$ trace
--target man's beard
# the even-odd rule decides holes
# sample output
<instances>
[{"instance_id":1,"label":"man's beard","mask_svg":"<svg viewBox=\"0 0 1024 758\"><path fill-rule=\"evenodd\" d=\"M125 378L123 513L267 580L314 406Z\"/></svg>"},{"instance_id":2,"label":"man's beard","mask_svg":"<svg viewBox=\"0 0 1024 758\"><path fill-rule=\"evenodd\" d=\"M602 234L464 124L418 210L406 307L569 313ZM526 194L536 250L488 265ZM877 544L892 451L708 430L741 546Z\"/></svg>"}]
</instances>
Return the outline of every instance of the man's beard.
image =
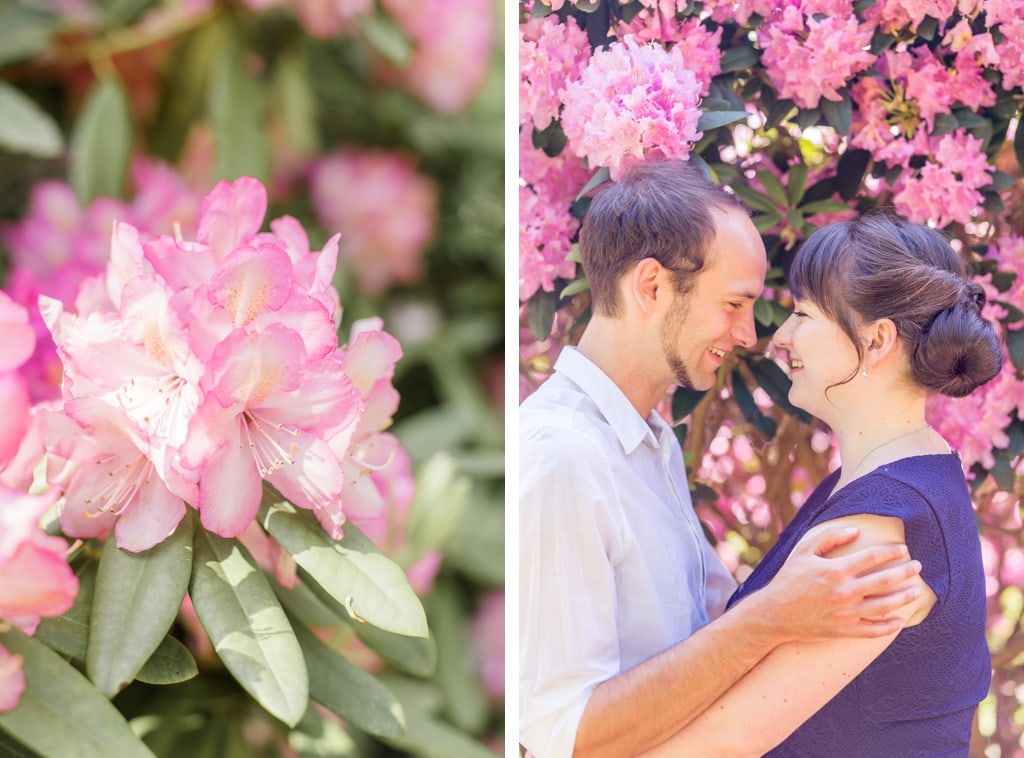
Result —
<instances>
[{"instance_id":1,"label":"man's beard","mask_svg":"<svg viewBox=\"0 0 1024 758\"><path fill-rule=\"evenodd\" d=\"M678 350L679 338L687 313L687 308L683 306L672 310L669 316L662 324L660 331L660 340L664 356L677 384L684 389L693 389L693 382Z\"/></svg>"}]
</instances>

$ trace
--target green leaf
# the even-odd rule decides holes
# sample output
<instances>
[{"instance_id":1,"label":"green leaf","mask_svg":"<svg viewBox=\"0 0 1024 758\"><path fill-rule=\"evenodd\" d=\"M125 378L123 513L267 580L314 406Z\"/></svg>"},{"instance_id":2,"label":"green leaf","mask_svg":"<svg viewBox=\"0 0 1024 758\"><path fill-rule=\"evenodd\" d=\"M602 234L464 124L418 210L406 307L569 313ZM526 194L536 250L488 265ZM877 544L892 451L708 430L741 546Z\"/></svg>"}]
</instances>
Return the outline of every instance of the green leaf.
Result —
<instances>
[{"instance_id":1,"label":"green leaf","mask_svg":"<svg viewBox=\"0 0 1024 758\"><path fill-rule=\"evenodd\" d=\"M750 45L745 44L728 49L722 54L720 63L722 72L741 71L749 69L756 65L759 59L759 52Z\"/></svg>"},{"instance_id":2,"label":"green leaf","mask_svg":"<svg viewBox=\"0 0 1024 758\"><path fill-rule=\"evenodd\" d=\"M438 581L427 600L431 620L438 642L438 665L434 680L444 696L446 707L446 714L453 723L467 733L474 734L482 732L486 725L489 713L487 697L478 674L474 656L466 654L473 648L468 632L472 620L460 602L460 592L451 579L442 577Z\"/></svg>"},{"instance_id":3,"label":"green leaf","mask_svg":"<svg viewBox=\"0 0 1024 758\"><path fill-rule=\"evenodd\" d=\"M834 101L823 98L819 101L819 106L828 123L841 135L847 135L850 129L852 114L852 103L849 94L843 88L840 101Z\"/></svg>"},{"instance_id":4,"label":"green leaf","mask_svg":"<svg viewBox=\"0 0 1024 758\"><path fill-rule=\"evenodd\" d=\"M531 140L534 147L541 150L550 157L556 157L561 153L567 142L566 136L559 122L552 119L550 124L543 130L533 128L531 135Z\"/></svg>"},{"instance_id":5,"label":"green leaf","mask_svg":"<svg viewBox=\"0 0 1024 758\"><path fill-rule=\"evenodd\" d=\"M366 42L386 60L400 67L407 66L412 53L412 43L393 19L380 13L369 13L356 16L356 23Z\"/></svg>"},{"instance_id":6,"label":"green leaf","mask_svg":"<svg viewBox=\"0 0 1024 758\"><path fill-rule=\"evenodd\" d=\"M161 543L141 553L135 553L119 548L113 540L107 541L100 561L92 610L87 659L88 675L104 695L111 697L132 681L157 649L176 618L189 583L192 565L193 517L187 512L173 534Z\"/></svg>"},{"instance_id":7,"label":"green leaf","mask_svg":"<svg viewBox=\"0 0 1024 758\"><path fill-rule=\"evenodd\" d=\"M610 170L606 167L599 167L594 173L583 188L581 189L576 198L578 200L610 178Z\"/></svg>"},{"instance_id":8,"label":"green leaf","mask_svg":"<svg viewBox=\"0 0 1024 758\"><path fill-rule=\"evenodd\" d=\"M333 541L318 524L311 524L286 501L261 506L259 518L265 529L295 561L305 574L353 616L379 628L406 636L426 637L429 633L425 613L403 570L382 552L350 522L345 524L341 542Z\"/></svg>"},{"instance_id":9,"label":"green leaf","mask_svg":"<svg viewBox=\"0 0 1024 758\"><path fill-rule=\"evenodd\" d=\"M794 102L789 98L776 100L768 109L766 116L766 120L765 127L770 129L776 127L785 119L789 116L796 107ZM761 91L770 91L767 86Z\"/></svg>"},{"instance_id":10,"label":"green leaf","mask_svg":"<svg viewBox=\"0 0 1024 758\"><path fill-rule=\"evenodd\" d=\"M42 618L34 637L62 655L84 661L86 657L88 642L91 611L97 572L97 563L90 559L79 571L79 591L72 608L59 617Z\"/></svg>"},{"instance_id":11,"label":"green leaf","mask_svg":"<svg viewBox=\"0 0 1024 758\"><path fill-rule=\"evenodd\" d=\"M826 213L846 211L850 210L850 205L844 202L835 200L816 200L800 207L799 210L805 217L819 213Z\"/></svg>"},{"instance_id":12,"label":"green leaf","mask_svg":"<svg viewBox=\"0 0 1024 758\"><path fill-rule=\"evenodd\" d=\"M917 27L917 36L921 38L929 41L933 39L938 29L938 23L937 19L929 16L926 16Z\"/></svg>"},{"instance_id":13,"label":"green leaf","mask_svg":"<svg viewBox=\"0 0 1024 758\"><path fill-rule=\"evenodd\" d=\"M198 675L198 665L187 647L175 638L170 636L165 636L161 641L156 650L135 676L136 680L149 684L162 685L175 684L189 680Z\"/></svg>"},{"instance_id":14,"label":"green leaf","mask_svg":"<svg viewBox=\"0 0 1024 758\"><path fill-rule=\"evenodd\" d=\"M589 291L589 283L585 276L580 276L561 290L559 294L559 298L562 299L573 296L582 292Z\"/></svg>"},{"instance_id":15,"label":"green leaf","mask_svg":"<svg viewBox=\"0 0 1024 758\"><path fill-rule=\"evenodd\" d=\"M770 303L762 297L755 301L753 309L753 314L757 322L765 326L772 326L774 315Z\"/></svg>"},{"instance_id":16,"label":"green leaf","mask_svg":"<svg viewBox=\"0 0 1024 758\"><path fill-rule=\"evenodd\" d=\"M404 713L397 699L377 678L325 645L301 624L294 624L294 630L304 656L309 675L310 697L352 725L371 734L383 737L397 737L405 733Z\"/></svg>"},{"instance_id":17,"label":"green leaf","mask_svg":"<svg viewBox=\"0 0 1024 758\"><path fill-rule=\"evenodd\" d=\"M768 195L777 203L782 206L788 205L788 196L778 177L768 169L761 169L756 172L757 177Z\"/></svg>"},{"instance_id":18,"label":"green leaf","mask_svg":"<svg viewBox=\"0 0 1024 758\"><path fill-rule=\"evenodd\" d=\"M821 111L817 108L807 110L800 109L795 118L795 123L802 129L806 129L817 124L821 116Z\"/></svg>"},{"instance_id":19,"label":"green leaf","mask_svg":"<svg viewBox=\"0 0 1024 758\"><path fill-rule=\"evenodd\" d=\"M1015 489L1016 479L1013 467L1005 450L997 449L993 449L993 456L994 463L990 472L1001 489L1007 492L1011 492Z\"/></svg>"},{"instance_id":20,"label":"green leaf","mask_svg":"<svg viewBox=\"0 0 1024 758\"><path fill-rule=\"evenodd\" d=\"M742 202L750 208L767 213L777 213L778 209L778 205L767 195L751 188L746 183L739 182L729 185Z\"/></svg>"},{"instance_id":21,"label":"green leaf","mask_svg":"<svg viewBox=\"0 0 1024 758\"><path fill-rule=\"evenodd\" d=\"M242 545L198 528L195 535L193 569L190 593L195 610L219 657L238 682L270 713L291 726L297 723L308 706L308 676L301 650L285 614L275 596L265 575Z\"/></svg>"},{"instance_id":22,"label":"green leaf","mask_svg":"<svg viewBox=\"0 0 1024 758\"><path fill-rule=\"evenodd\" d=\"M8 3L0 3L0 66L34 57L44 52L48 46L52 35L59 21L57 14L40 12L34 9L27 3Z\"/></svg>"},{"instance_id":23,"label":"green leaf","mask_svg":"<svg viewBox=\"0 0 1024 758\"><path fill-rule=\"evenodd\" d=\"M775 229L781 224L782 218L776 211L772 213L762 214L756 216L752 219L752 223L759 232L763 234L771 231Z\"/></svg>"},{"instance_id":24,"label":"green leaf","mask_svg":"<svg viewBox=\"0 0 1024 758\"><path fill-rule=\"evenodd\" d=\"M1024 128L1018 128L1015 133L1013 145L1019 168L1024 171Z\"/></svg>"},{"instance_id":25,"label":"green leaf","mask_svg":"<svg viewBox=\"0 0 1024 758\"><path fill-rule=\"evenodd\" d=\"M1006 338L1006 342L1011 361L1014 367L1019 371L1024 371L1024 330L1008 331Z\"/></svg>"},{"instance_id":26,"label":"green leaf","mask_svg":"<svg viewBox=\"0 0 1024 758\"><path fill-rule=\"evenodd\" d=\"M51 116L31 99L6 82L0 81L0 148L12 153L20 153L39 158L54 158L61 154L64 149L64 140L58 126Z\"/></svg>"},{"instance_id":27,"label":"green leaf","mask_svg":"<svg viewBox=\"0 0 1024 758\"><path fill-rule=\"evenodd\" d=\"M538 341L546 340L550 336L554 323L554 317L556 301L556 295L552 292L547 292L543 290L538 290L527 303L527 320L533 336Z\"/></svg>"},{"instance_id":28,"label":"green leaf","mask_svg":"<svg viewBox=\"0 0 1024 758\"><path fill-rule=\"evenodd\" d=\"M0 729L43 756L73 756L77 758L133 758L154 755L133 733L122 715L78 671L40 641L26 635L16 628L0 634L0 643L13 653L22 657L26 688L17 707L11 711L0 714Z\"/></svg>"},{"instance_id":29,"label":"green leaf","mask_svg":"<svg viewBox=\"0 0 1024 758\"><path fill-rule=\"evenodd\" d=\"M862 149L847 149L840 158L837 167L838 190L841 197L848 201L855 197L866 172L870 159L870 153Z\"/></svg>"},{"instance_id":30,"label":"green leaf","mask_svg":"<svg viewBox=\"0 0 1024 758\"><path fill-rule=\"evenodd\" d=\"M319 139L317 128L318 103L313 92L311 81L312 73L306 56L301 45L291 45L281 55L276 68L275 92L283 119L284 129L289 145L301 153L314 153L318 151Z\"/></svg>"},{"instance_id":31,"label":"green leaf","mask_svg":"<svg viewBox=\"0 0 1024 758\"><path fill-rule=\"evenodd\" d=\"M130 110L123 90L118 82L110 77L98 81L89 92L71 133L69 153L69 180L82 204L87 204L97 197L122 197L132 146L132 124Z\"/></svg>"},{"instance_id":32,"label":"green leaf","mask_svg":"<svg viewBox=\"0 0 1024 758\"><path fill-rule=\"evenodd\" d=\"M697 125L697 129L703 132L711 131L727 125L741 121L745 121L751 115L745 111L706 111L701 114Z\"/></svg>"},{"instance_id":33,"label":"green leaf","mask_svg":"<svg viewBox=\"0 0 1024 758\"><path fill-rule=\"evenodd\" d=\"M495 754L491 749L467 736L457 728L429 716L419 711L406 708L406 733L405 737L386 739L387 743L425 758L450 758L455 755L461 758L494 758Z\"/></svg>"},{"instance_id":34,"label":"green leaf","mask_svg":"<svg viewBox=\"0 0 1024 758\"><path fill-rule=\"evenodd\" d=\"M808 176L808 166L802 163L798 163L791 166L787 173L786 198L788 206L794 207L798 205L803 198L806 188L806 183Z\"/></svg>"},{"instance_id":35,"label":"green leaf","mask_svg":"<svg viewBox=\"0 0 1024 758\"><path fill-rule=\"evenodd\" d=\"M952 132L957 129L960 125L957 117L950 113L941 112L935 115L934 122L934 127L930 134L937 137Z\"/></svg>"},{"instance_id":36,"label":"green leaf","mask_svg":"<svg viewBox=\"0 0 1024 758\"><path fill-rule=\"evenodd\" d=\"M264 87L244 66L243 54L237 43L228 42L213 62L207 95L207 106L213 130L215 147L215 175L217 179L234 180L242 176L250 176L266 183L269 177L270 151L266 125L266 108Z\"/></svg>"},{"instance_id":37,"label":"green leaf","mask_svg":"<svg viewBox=\"0 0 1024 758\"><path fill-rule=\"evenodd\" d=\"M679 387L673 393L671 401L672 417L674 421L680 421L691 413L706 395L706 390L700 391Z\"/></svg>"},{"instance_id":38,"label":"green leaf","mask_svg":"<svg viewBox=\"0 0 1024 758\"><path fill-rule=\"evenodd\" d=\"M406 525L406 540L420 553L442 546L465 515L466 507L470 492L470 480L459 474L455 461L448 453L441 451L433 454L415 473L416 489Z\"/></svg>"},{"instance_id":39,"label":"green leaf","mask_svg":"<svg viewBox=\"0 0 1024 758\"><path fill-rule=\"evenodd\" d=\"M789 390L792 383L779 366L773 361L765 359L747 360L747 364L759 385L764 389L775 404L783 408L788 414L793 415L806 423L811 423L811 417L807 412L792 405L788 398Z\"/></svg>"}]
</instances>

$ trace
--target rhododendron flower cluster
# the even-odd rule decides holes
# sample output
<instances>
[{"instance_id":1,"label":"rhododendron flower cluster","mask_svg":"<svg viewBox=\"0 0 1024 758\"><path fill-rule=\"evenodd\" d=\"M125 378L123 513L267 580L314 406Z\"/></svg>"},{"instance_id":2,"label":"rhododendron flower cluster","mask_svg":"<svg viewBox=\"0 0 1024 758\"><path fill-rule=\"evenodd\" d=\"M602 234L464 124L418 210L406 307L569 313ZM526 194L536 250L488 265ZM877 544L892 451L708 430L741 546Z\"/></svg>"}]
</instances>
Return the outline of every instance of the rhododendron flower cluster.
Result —
<instances>
[{"instance_id":1,"label":"rhododendron flower cluster","mask_svg":"<svg viewBox=\"0 0 1024 758\"><path fill-rule=\"evenodd\" d=\"M561 24L555 15L532 20L520 26L519 65L519 102L520 124L532 125L543 131L559 116L562 103L561 95L566 85L578 79L582 67L591 56L586 34L571 17Z\"/></svg>"},{"instance_id":2,"label":"rhododendron flower cluster","mask_svg":"<svg viewBox=\"0 0 1024 758\"><path fill-rule=\"evenodd\" d=\"M327 532L338 539L348 511L365 516L379 504L353 494L354 474L366 465L384 465L363 449L388 422L398 402L389 380L401 347L375 323L356 325L350 346L338 347L336 329L340 314L337 293L331 285L340 235L333 236L320 251L311 251L305 232L296 220L287 216L271 222L269 234L260 232L266 210L266 190L258 181L244 177L232 183L221 182L201 203L196 241L161 235L146 242L129 223L115 223L109 265L77 301L78 313L65 310L59 301L43 298L40 305L65 367L62 410L46 417L49 480L65 494L59 517L66 535L102 538L113 529L120 548L143 551L168 537L191 504L208 530L226 537L240 535L253 520L262 498L262 480L267 480L297 506L312 510Z\"/></svg>"},{"instance_id":3,"label":"rhododendron flower cluster","mask_svg":"<svg viewBox=\"0 0 1024 758\"><path fill-rule=\"evenodd\" d=\"M768 74L781 97L790 98L801 108L816 108L821 98L834 101L842 99L838 91L855 74L871 65L875 57L864 49L870 43L873 33L871 26L859 23L856 17L849 15L820 19L805 15L792 5L785 8L780 18L774 18L763 26L758 33L758 41L764 52L762 59Z\"/></svg>"},{"instance_id":4,"label":"rhododendron flower cluster","mask_svg":"<svg viewBox=\"0 0 1024 758\"><path fill-rule=\"evenodd\" d=\"M71 608L80 585L66 560L67 544L62 538L46 535L39 522L58 494L54 491L37 497L0 487L0 627L11 623L30 635L34 633L42 617L58 616ZM12 710L18 703L26 685L20 657L0 645L0 712Z\"/></svg>"},{"instance_id":5,"label":"rhododendron flower cluster","mask_svg":"<svg viewBox=\"0 0 1024 758\"><path fill-rule=\"evenodd\" d=\"M185 235L194 235L199 194L191 189L169 165L139 157L132 164L132 184L137 190L131 203L101 196L83 208L70 185L64 181L50 180L35 184L30 195L28 211L23 219L0 228L0 237L9 252L12 265L5 288L13 299L28 309L37 340L36 351L22 370L35 400L52 399L59 395L61 368L49 333L41 319L36 305L39 294L54 298L71 307L83 281L101 272L109 259L111 233L115 219L131 224L147 239L158 234L170 234L177 228Z\"/></svg>"},{"instance_id":6,"label":"rhododendron flower cluster","mask_svg":"<svg viewBox=\"0 0 1024 758\"><path fill-rule=\"evenodd\" d=\"M416 283L423 275L423 252L435 232L437 217L438 189L433 180L418 172L409 157L399 153L370 150L341 150L319 159L310 172L310 196L317 218L323 227L341 231L340 257L353 272L362 291L377 295L396 285Z\"/></svg>"},{"instance_id":7,"label":"rhododendron flower cluster","mask_svg":"<svg viewBox=\"0 0 1024 758\"><path fill-rule=\"evenodd\" d=\"M701 87L693 71L688 68L679 47L668 50L657 44L640 44L634 37L628 37L594 53L578 80L565 86L562 126L569 143L568 148L578 156L586 158L592 167L607 166L614 180L630 164L646 156L673 159L687 159L693 142L702 136L697 126L701 113L699 106Z\"/></svg>"}]
</instances>

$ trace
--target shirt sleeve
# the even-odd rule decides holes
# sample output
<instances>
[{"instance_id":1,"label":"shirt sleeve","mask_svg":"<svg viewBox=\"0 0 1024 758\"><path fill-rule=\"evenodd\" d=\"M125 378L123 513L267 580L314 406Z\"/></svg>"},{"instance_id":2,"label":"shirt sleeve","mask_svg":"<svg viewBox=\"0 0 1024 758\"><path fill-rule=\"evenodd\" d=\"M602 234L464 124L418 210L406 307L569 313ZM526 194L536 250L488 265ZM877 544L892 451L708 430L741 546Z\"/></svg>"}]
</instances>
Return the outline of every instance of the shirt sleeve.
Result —
<instances>
[{"instance_id":1,"label":"shirt sleeve","mask_svg":"<svg viewBox=\"0 0 1024 758\"><path fill-rule=\"evenodd\" d=\"M520 599L519 620L520 742L538 758L564 758L572 755L578 726L591 692L602 682L618 674L620 667L616 610L615 565L622 559L624 527L618 515L616 485L602 446L581 432L569 429L548 427L534 430L522 439L520 453Z\"/></svg>"}]
</instances>

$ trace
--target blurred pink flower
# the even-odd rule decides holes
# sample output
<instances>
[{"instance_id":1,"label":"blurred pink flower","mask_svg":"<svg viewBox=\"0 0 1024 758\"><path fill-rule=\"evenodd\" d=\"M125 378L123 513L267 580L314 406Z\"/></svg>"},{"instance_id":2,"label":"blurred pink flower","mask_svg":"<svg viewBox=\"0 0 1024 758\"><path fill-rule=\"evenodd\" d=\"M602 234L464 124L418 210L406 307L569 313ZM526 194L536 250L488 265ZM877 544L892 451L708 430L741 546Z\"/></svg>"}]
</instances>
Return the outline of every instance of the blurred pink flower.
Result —
<instances>
[{"instance_id":1,"label":"blurred pink flower","mask_svg":"<svg viewBox=\"0 0 1024 758\"><path fill-rule=\"evenodd\" d=\"M496 4L491 0L382 0L383 9L393 17L413 44L413 53L403 70L403 75L410 90L431 107L444 113L455 113L466 107L484 83L491 63L496 22Z\"/></svg>"},{"instance_id":2,"label":"blurred pink flower","mask_svg":"<svg viewBox=\"0 0 1024 758\"><path fill-rule=\"evenodd\" d=\"M60 493L55 489L42 496L32 496L0 486L0 621L13 624L29 634L33 634L41 618L57 616L70 609L80 586L66 559L67 543L59 537L45 535L39 521ZM16 706L25 687L24 676L20 668L21 659L0 646L0 712L11 710Z\"/></svg>"},{"instance_id":3,"label":"blurred pink flower","mask_svg":"<svg viewBox=\"0 0 1024 758\"><path fill-rule=\"evenodd\" d=\"M280 7L293 8L300 25L310 36L321 39L328 39L338 35L350 27L353 20L359 16L371 14L375 11L373 0L294 0L242 0L249 9L261 12Z\"/></svg>"},{"instance_id":4,"label":"blurred pink flower","mask_svg":"<svg viewBox=\"0 0 1024 758\"><path fill-rule=\"evenodd\" d=\"M841 100L839 90L857 73L870 66L875 57L867 49L873 34L873 28L866 24L859 24L857 18L851 15L821 19L805 15L790 5L779 20L774 19L762 26L758 33L758 43L764 51L761 59L781 98L792 98L798 107L810 109L817 107L821 98L833 101Z\"/></svg>"},{"instance_id":5,"label":"blurred pink flower","mask_svg":"<svg viewBox=\"0 0 1024 758\"><path fill-rule=\"evenodd\" d=\"M688 68L679 47L668 50L657 44L640 44L631 36L594 53L578 81L570 83L565 88L562 124L570 149L579 157L586 157L591 168L607 166L615 180L626 166L646 156L685 160L689 155L693 142L702 136L696 126L701 114L699 107L701 86L692 70Z\"/></svg>"},{"instance_id":6,"label":"blurred pink flower","mask_svg":"<svg viewBox=\"0 0 1024 758\"><path fill-rule=\"evenodd\" d=\"M435 231L438 200L438 190L433 180L417 172L412 161L402 154L377 150L341 150L325 156L313 166L310 177L310 197L319 222L325 229L341 232L340 257L351 268L361 290L376 296L396 285L416 283L423 275L423 253Z\"/></svg>"},{"instance_id":7,"label":"blurred pink flower","mask_svg":"<svg viewBox=\"0 0 1024 758\"><path fill-rule=\"evenodd\" d=\"M36 338L26 309L13 301L8 295L0 291L0 405L4 410L4 422L0 430L0 470L16 455L28 427L31 404L27 383L18 370L29 358L34 350Z\"/></svg>"},{"instance_id":8,"label":"blurred pink flower","mask_svg":"<svg viewBox=\"0 0 1024 758\"><path fill-rule=\"evenodd\" d=\"M553 120L558 119L561 106L561 92L568 83L577 80L591 53L586 34L570 15L563 24L555 14L541 18L533 18L519 27L519 124L531 124L539 130L547 128Z\"/></svg>"},{"instance_id":9,"label":"blurred pink flower","mask_svg":"<svg viewBox=\"0 0 1024 758\"><path fill-rule=\"evenodd\" d=\"M485 693L496 702L503 702L505 693L505 594L503 590L494 590L482 596L472 627L472 636Z\"/></svg>"}]
</instances>

